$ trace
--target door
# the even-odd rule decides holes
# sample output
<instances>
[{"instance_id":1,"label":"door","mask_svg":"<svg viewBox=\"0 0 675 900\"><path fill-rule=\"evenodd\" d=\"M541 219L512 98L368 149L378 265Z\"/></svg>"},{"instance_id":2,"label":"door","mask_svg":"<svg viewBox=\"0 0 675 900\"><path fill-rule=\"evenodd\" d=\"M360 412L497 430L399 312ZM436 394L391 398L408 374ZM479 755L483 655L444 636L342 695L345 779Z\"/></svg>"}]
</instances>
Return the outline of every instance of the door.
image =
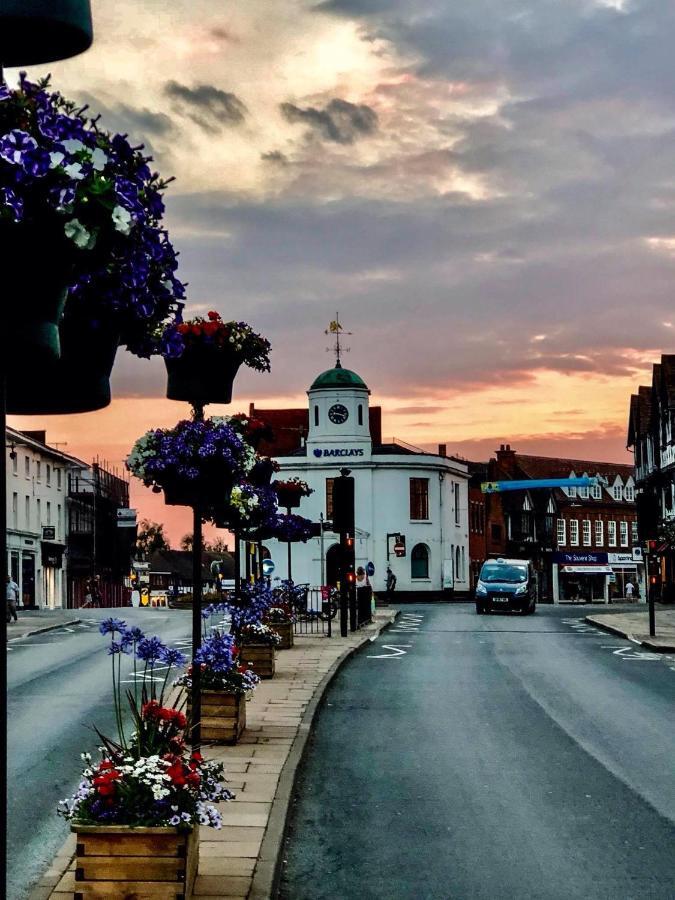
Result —
<instances>
[{"instance_id":1,"label":"door","mask_svg":"<svg viewBox=\"0 0 675 900\"><path fill-rule=\"evenodd\" d=\"M24 553L22 557L22 573L21 590L22 602L24 607L34 608L36 598L35 587L35 577L36 571L34 555Z\"/></svg>"},{"instance_id":2,"label":"door","mask_svg":"<svg viewBox=\"0 0 675 900\"><path fill-rule=\"evenodd\" d=\"M326 554L326 581L327 585L335 587L339 581L340 573L340 544L333 544L328 550Z\"/></svg>"}]
</instances>

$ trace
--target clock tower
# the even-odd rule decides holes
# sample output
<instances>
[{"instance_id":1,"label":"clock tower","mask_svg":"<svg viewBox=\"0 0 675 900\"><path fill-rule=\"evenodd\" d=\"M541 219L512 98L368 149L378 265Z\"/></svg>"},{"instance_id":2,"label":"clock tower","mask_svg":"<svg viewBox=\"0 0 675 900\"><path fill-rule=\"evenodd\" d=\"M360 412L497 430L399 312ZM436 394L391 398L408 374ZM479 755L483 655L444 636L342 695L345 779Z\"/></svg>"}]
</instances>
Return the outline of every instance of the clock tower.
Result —
<instances>
[{"instance_id":1,"label":"clock tower","mask_svg":"<svg viewBox=\"0 0 675 900\"><path fill-rule=\"evenodd\" d=\"M370 390L358 374L342 367L339 359L335 367L322 373L315 379L308 392L309 402L309 431L307 441L307 460L336 465L347 465L370 457L372 446L370 433L368 401Z\"/></svg>"}]
</instances>

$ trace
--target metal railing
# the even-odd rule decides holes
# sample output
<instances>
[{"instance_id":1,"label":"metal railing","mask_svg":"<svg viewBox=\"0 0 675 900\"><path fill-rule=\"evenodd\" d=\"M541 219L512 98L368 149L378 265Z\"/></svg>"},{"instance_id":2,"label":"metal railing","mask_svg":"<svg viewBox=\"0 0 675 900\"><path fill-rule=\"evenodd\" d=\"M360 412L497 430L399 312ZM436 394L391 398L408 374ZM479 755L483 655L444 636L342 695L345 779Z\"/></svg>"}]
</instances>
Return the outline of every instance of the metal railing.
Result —
<instances>
[{"instance_id":1,"label":"metal railing","mask_svg":"<svg viewBox=\"0 0 675 900\"><path fill-rule=\"evenodd\" d=\"M331 637L333 633L333 627L339 607L338 602L334 597L326 599L320 587L312 587L308 586L304 597L294 608L295 617L294 628L295 635L315 635Z\"/></svg>"}]
</instances>

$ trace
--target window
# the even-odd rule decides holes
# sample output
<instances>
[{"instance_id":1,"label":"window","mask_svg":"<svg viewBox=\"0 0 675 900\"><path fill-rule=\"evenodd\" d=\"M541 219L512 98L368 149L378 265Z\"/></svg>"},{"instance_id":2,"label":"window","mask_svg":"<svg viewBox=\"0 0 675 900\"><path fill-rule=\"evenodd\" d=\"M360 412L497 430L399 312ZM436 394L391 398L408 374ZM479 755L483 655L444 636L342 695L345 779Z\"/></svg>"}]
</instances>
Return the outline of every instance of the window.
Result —
<instances>
[{"instance_id":1,"label":"window","mask_svg":"<svg viewBox=\"0 0 675 900\"><path fill-rule=\"evenodd\" d=\"M591 546L591 520L582 520L582 540L584 546Z\"/></svg>"},{"instance_id":2,"label":"window","mask_svg":"<svg viewBox=\"0 0 675 900\"><path fill-rule=\"evenodd\" d=\"M13 451L14 455L12 458L12 472L13 474L17 474L18 470L18 456L15 451Z\"/></svg>"},{"instance_id":3,"label":"window","mask_svg":"<svg viewBox=\"0 0 675 900\"><path fill-rule=\"evenodd\" d=\"M424 544L418 544L413 547L411 554L411 579L429 579L429 548Z\"/></svg>"},{"instance_id":4,"label":"window","mask_svg":"<svg viewBox=\"0 0 675 900\"><path fill-rule=\"evenodd\" d=\"M25 475L27 478L30 477L30 457L26 455L25 460Z\"/></svg>"},{"instance_id":5,"label":"window","mask_svg":"<svg viewBox=\"0 0 675 900\"><path fill-rule=\"evenodd\" d=\"M359 403L358 410L358 423L361 427L363 424L363 406Z\"/></svg>"},{"instance_id":6,"label":"window","mask_svg":"<svg viewBox=\"0 0 675 900\"><path fill-rule=\"evenodd\" d=\"M40 530L42 524L41 501L40 499L37 499L36 504L36 513L37 519L36 526L37 530Z\"/></svg>"},{"instance_id":7,"label":"window","mask_svg":"<svg viewBox=\"0 0 675 900\"><path fill-rule=\"evenodd\" d=\"M57 481L57 487L60 491L62 487L62 470L59 468L54 471L56 471Z\"/></svg>"},{"instance_id":8,"label":"window","mask_svg":"<svg viewBox=\"0 0 675 900\"><path fill-rule=\"evenodd\" d=\"M314 405L314 425L317 426L319 425L319 409L318 405Z\"/></svg>"},{"instance_id":9,"label":"window","mask_svg":"<svg viewBox=\"0 0 675 900\"><path fill-rule=\"evenodd\" d=\"M604 522L601 520L595 520L595 542L596 546L602 546L604 543Z\"/></svg>"},{"instance_id":10,"label":"window","mask_svg":"<svg viewBox=\"0 0 675 900\"><path fill-rule=\"evenodd\" d=\"M574 546L578 546L579 542L579 525L578 520L574 519L569 519L570 533L570 545Z\"/></svg>"},{"instance_id":11,"label":"window","mask_svg":"<svg viewBox=\"0 0 675 900\"><path fill-rule=\"evenodd\" d=\"M453 483L454 501L454 520L456 525L460 525L460 487L459 483Z\"/></svg>"},{"instance_id":12,"label":"window","mask_svg":"<svg viewBox=\"0 0 675 900\"><path fill-rule=\"evenodd\" d=\"M633 502L635 498L634 495L634 487L631 485L626 485L625 490L625 501Z\"/></svg>"},{"instance_id":13,"label":"window","mask_svg":"<svg viewBox=\"0 0 675 900\"><path fill-rule=\"evenodd\" d=\"M51 502L47 500L46 505L46 523L47 525L51 525Z\"/></svg>"},{"instance_id":14,"label":"window","mask_svg":"<svg viewBox=\"0 0 675 900\"><path fill-rule=\"evenodd\" d=\"M57 528L56 532L57 540L60 533L62 514L62 507L59 503L57 506L57 520L56 524Z\"/></svg>"},{"instance_id":15,"label":"window","mask_svg":"<svg viewBox=\"0 0 675 900\"><path fill-rule=\"evenodd\" d=\"M566 543L566 521L560 517L557 521L557 544L560 546L564 546Z\"/></svg>"},{"instance_id":16,"label":"window","mask_svg":"<svg viewBox=\"0 0 675 900\"><path fill-rule=\"evenodd\" d=\"M628 546L628 521L622 521L619 523L620 529L620 543L623 548Z\"/></svg>"},{"instance_id":17,"label":"window","mask_svg":"<svg viewBox=\"0 0 675 900\"><path fill-rule=\"evenodd\" d=\"M463 545L461 551L461 580L466 580L466 560L465 549Z\"/></svg>"},{"instance_id":18,"label":"window","mask_svg":"<svg viewBox=\"0 0 675 900\"><path fill-rule=\"evenodd\" d=\"M460 547L457 545L455 553L455 576L457 580L461 580L462 576L460 568Z\"/></svg>"},{"instance_id":19,"label":"window","mask_svg":"<svg viewBox=\"0 0 675 900\"><path fill-rule=\"evenodd\" d=\"M591 496L593 499L600 500L602 497L602 489L599 481L599 476L595 476L598 480L591 488Z\"/></svg>"},{"instance_id":20,"label":"window","mask_svg":"<svg viewBox=\"0 0 675 900\"><path fill-rule=\"evenodd\" d=\"M41 479L41 461L37 460L39 461L36 461L36 478L39 482Z\"/></svg>"},{"instance_id":21,"label":"window","mask_svg":"<svg viewBox=\"0 0 675 900\"><path fill-rule=\"evenodd\" d=\"M25 499L25 508L24 512L25 516L25 530L29 531L31 524L31 518L30 497L26 496Z\"/></svg>"},{"instance_id":22,"label":"window","mask_svg":"<svg viewBox=\"0 0 675 900\"><path fill-rule=\"evenodd\" d=\"M326 520L331 521L333 517L333 498L334 478L326 478L326 501L325 505L326 513Z\"/></svg>"},{"instance_id":23,"label":"window","mask_svg":"<svg viewBox=\"0 0 675 900\"><path fill-rule=\"evenodd\" d=\"M12 527L17 530L18 527L18 494L13 492L12 497Z\"/></svg>"},{"instance_id":24,"label":"window","mask_svg":"<svg viewBox=\"0 0 675 900\"><path fill-rule=\"evenodd\" d=\"M46 483L49 487L51 484L51 468L50 464L46 464Z\"/></svg>"},{"instance_id":25,"label":"window","mask_svg":"<svg viewBox=\"0 0 675 900\"><path fill-rule=\"evenodd\" d=\"M617 540L616 525L616 521L608 521L607 524L608 541L608 545L613 547L616 546Z\"/></svg>"},{"instance_id":26,"label":"window","mask_svg":"<svg viewBox=\"0 0 675 900\"><path fill-rule=\"evenodd\" d=\"M636 545L639 543L638 525L637 521L631 521L631 535L632 543Z\"/></svg>"},{"instance_id":27,"label":"window","mask_svg":"<svg viewBox=\"0 0 675 900\"><path fill-rule=\"evenodd\" d=\"M410 518L413 520L428 520L429 516L428 491L429 479L423 478L410 478Z\"/></svg>"},{"instance_id":28,"label":"window","mask_svg":"<svg viewBox=\"0 0 675 900\"><path fill-rule=\"evenodd\" d=\"M501 541L502 535L502 528L500 524L491 523L491 540L495 542Z\"/></svg>"},{"instance_id":29,"label":"window","mask_svg":"<svg viewBox=\"0 0 675 900\"><path fill-rule=\"evenodd\" d=\"M580 487L578 492L580 498L588 499L589 495L589 491L588 487ZM588 473L584 472L582 477L588 477Z\"/></svg>"},{"instance_id":30,"label":"window","mask_svg":"<svg viewBox=\"0 0 675 900\"><path fill-rule=\"evenodd\" d=\"M615 500L620 501L622 497L623 492L621 483L619 482L614 485L613 490L613 496Z\"/></svg>"}]
</instances>

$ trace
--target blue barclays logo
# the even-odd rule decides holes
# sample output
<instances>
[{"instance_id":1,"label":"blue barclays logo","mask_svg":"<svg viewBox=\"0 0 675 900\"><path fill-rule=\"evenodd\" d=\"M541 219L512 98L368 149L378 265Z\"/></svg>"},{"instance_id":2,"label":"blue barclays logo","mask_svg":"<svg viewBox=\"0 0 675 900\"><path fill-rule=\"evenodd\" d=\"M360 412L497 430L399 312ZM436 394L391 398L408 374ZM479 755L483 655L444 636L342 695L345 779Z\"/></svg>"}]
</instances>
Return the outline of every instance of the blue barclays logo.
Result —
<instances>
[{"instance_id":1,"label":"blue barclays logo","mask_svg":"<svg viewBox=\"0 0 675 900\"><path fill-rule=\"evenodd\" d=\"M364 451L363 448L326 448L328 449L315 448L313 451L314 456L318 458L321 457L359 457L364 455Z\"/></svg>"}]
</instances>

